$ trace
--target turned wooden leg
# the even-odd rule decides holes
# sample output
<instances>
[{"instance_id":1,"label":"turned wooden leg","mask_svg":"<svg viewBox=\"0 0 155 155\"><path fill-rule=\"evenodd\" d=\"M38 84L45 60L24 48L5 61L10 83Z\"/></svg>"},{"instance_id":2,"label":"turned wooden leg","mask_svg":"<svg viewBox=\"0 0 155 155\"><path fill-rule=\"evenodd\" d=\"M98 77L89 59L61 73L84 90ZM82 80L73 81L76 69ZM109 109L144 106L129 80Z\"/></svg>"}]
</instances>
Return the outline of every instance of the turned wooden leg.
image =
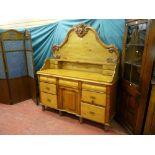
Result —
<instances>
[{"instance_id":1,"label":"turned wooden leg","mask_svg":"<svg viewBox=\"0 0 155 155\"><path fill-rule=\"evenodd\" d=\"M42 111L45 111L45 107L46 108L43 104L42 106Z\"/></svg>"},{"instance_id":2,"label":"turned wooden leg","mask_svg":"<svg viewBox=\"0 0 155 155\"><path fill-rule=\"evenodd\" d=\"M82 125L83 122L83 118L81 117L79 117L79 120Z\"/></svg>"},{"instance_id":3,"label":"turned wooden leg","mask_svg":"<svg viewBox=\"0 0 155 155\"><path fill-rule=\"evenodd\" d=\"M107 131L111 128L110 127L109 125L104 125L104 130Z\"/></svg>"},{"instance_id":4,"label":"turned wooden leg","mask_svg":"<svg viewBox=\"0 0 155 155\"><path fill-rule=\"evenodd\" d=\"M59 115L62 116L62 111L59 111Z\"/></svg>"}]
</instances>

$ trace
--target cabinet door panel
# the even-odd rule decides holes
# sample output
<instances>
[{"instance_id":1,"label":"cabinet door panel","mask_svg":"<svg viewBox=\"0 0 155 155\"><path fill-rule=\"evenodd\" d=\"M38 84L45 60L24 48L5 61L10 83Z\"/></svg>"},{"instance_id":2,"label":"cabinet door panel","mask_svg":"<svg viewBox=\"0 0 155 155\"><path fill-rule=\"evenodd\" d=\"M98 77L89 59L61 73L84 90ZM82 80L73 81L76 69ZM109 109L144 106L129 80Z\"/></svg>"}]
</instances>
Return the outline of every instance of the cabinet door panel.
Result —
<instances>
[{"instance_id":1,"label":"cabinet door panel","mask_svg":"<svg viewBox=\"0 0 155 155\"><path fill-rule=\"evenodd\" d=\"M119 107L119 114L120 118L128 128L132 131L134 130L135 122L136 122L136 118L137 114L138 106L137 100L138 94L136 95L133 89L135 88L132 88L131 90L126 88L130 87L129 88L131 87L129 86L127 87L126 84L122 85L122 87L121 92L122 90L121 101Z\"/></svg>"},{"instance_id":2,"label":"cabinet door panel","mask_svg":"<svg viewBox=\"0 0 155 155\"><path fill-rule=\"evenodd\" d=\"M152 121L152 125L151 134L154 134L155 136L155 113L154 111L154 116Z\"/></svg>"},{"instance_id":3,"label":"cabinet door panel","mask_svg":"<svg viewBox=\"0 0 155 155\"><path fill-rule=\"evenodd\" d=\"M63 102L62 100L63 104L63 109L64 109L71 112L76 112L76 107L77 97L77 93L76 92L71 90L63 89L62 98Z\"/></svg>"}]
</instances>

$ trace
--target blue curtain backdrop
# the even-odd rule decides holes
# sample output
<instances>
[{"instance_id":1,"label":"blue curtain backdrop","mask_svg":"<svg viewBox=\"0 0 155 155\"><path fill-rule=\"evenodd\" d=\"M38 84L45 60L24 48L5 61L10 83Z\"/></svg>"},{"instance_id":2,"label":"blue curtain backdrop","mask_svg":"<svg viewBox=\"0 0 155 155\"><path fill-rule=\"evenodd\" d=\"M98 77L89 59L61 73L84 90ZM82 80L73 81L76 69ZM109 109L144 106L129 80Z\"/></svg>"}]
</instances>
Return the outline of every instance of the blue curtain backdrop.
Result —
<instances>
[{"instance_id":1,"label":"blue curtain backdrop","mask_svg":"<svg viewBox=\"0 0 155 155\"><path fill-rule=\"evenodd\" d=\"M121 19L78 19L74 20L62 20L55 23L50 24L37 27L30 28L26 29L28 30L31 32L32 44L34 52L34 56L35 70L39 70L42 66L46 58L51 57L52 52L51 50L53 45L56 45L61 43L64 39L67 33L71 27L80 23L84 23L91 26L95 28L100 38L104 43L109 44L115 44L121 54L123 43L123 37L125 24L125 20ZM25 29L16 29L20 31L24 31ZM0 30L1 31L6 31L4 30Z\"/></svg>"}]
</instances>

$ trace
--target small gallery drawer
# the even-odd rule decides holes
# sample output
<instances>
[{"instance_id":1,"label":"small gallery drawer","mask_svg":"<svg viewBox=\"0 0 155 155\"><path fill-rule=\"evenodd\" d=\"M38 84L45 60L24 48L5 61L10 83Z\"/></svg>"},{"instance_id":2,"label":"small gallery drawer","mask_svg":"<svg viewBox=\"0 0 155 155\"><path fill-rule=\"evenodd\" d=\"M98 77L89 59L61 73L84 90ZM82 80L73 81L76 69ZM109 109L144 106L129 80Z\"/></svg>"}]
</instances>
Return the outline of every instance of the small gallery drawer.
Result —
<instances>
[{"instance_id":1,"label":"small gallery drawer","mask_svg":"<svg viewBox=\"0 0 155 155\"><path fill-rule=\"evenodd\" d=\"M40 91L47 92L47 93L56 94L56 86L57 85L48 83L40 82Z\"/></svg>"},{"instance_id":2,"label":"small gallery drawer","mask_svg":"<svg viewBox=\"0 0 155 155\"><path fill-rule=\"evenodd\" d=\"M94 104L102 106L106 106L106 93L99 93L91 91L87 91L83 90L82 93L82 101L88 102Z\"/></svg>"},{"instance_id":3,"label":"small gallery drawer","mask_svg":"<svg viewBox=\"0 0 155 155\"><path fill-rule=\"evenodd\" d=\"M75 88L78 88L78 81L69 80L59 79L59 85L67 86Z\"/></svg>"},{"instance_id":4,"label":"small gallery drawer","mask_svg":"<svg viewBox=\"0 0 155 155\"><path fill-rule=\"evenodd\" d=\"M56 83L56 78L52 77L40 76L39 80L42 82L52 83Z\"/></svg>"},{"instance_id":5,"label":"small gallery drawer","mask_svg":"<svg viewBox=\"0 0 155 155\"><path fill-rule=\"evenodd\" d=\"M105 108L96 106L95 105L91 105L83 102L81 104L81 116L88 119L98 122L103 123L105 122Z\"/></svg>"},{"instance_id":6,"label":"small gallery drawer","mask_svg":"<svg viewBox=\"0 0 155 155\"><path fill-rule=\"evenodd\" d=\"M41 92L40 97L41 103L46 106L53 108L57 108L57 95L48 94L48 93Z\"/></svg>"}]
</instances>

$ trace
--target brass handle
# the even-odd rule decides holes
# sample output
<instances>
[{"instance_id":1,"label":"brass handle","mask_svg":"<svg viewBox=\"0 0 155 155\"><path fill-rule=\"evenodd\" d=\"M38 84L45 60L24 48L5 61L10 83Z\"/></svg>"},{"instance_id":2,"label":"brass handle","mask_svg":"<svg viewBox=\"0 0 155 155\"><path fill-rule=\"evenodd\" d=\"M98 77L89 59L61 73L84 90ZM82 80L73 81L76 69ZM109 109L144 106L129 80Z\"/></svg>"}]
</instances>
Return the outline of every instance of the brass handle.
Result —
<instances>
[{"instance_id":1,"label":"brass handle","mask_svg":"<svg viewBox=\"0 0 155 155\"><path fill-rule=\"evenodd\" d=\"M96 113L91 111L89 113L93 115Z\"/></svg>"},{"instance_id":2,"label":"brass handle","mask_svg":"<svg viewBox=\"0 0 155 155\"><path fill-rule=\"evenodd\" d=\"M50 90L50 88L48 87L45 88L48 90Z\"/></svg>"},{"instance_id":3,"label":"brass handle","mask_svg":"<svg viewBox=\"0 0 155 155\"><path fill-rule=\"evenodd\" d=\"M89 97L92 99L96 99L96 97L92 96Z\"/></svg>"},{"instance_id":4,"label":"brass handle","mask_svg":"<svg viewBox=\"0 0 155 155\"><path fill-rule=\"evenodd\" d=\"M48 102L51 102L51 99L47 99Z\"/></svg>"}]
</instances>

